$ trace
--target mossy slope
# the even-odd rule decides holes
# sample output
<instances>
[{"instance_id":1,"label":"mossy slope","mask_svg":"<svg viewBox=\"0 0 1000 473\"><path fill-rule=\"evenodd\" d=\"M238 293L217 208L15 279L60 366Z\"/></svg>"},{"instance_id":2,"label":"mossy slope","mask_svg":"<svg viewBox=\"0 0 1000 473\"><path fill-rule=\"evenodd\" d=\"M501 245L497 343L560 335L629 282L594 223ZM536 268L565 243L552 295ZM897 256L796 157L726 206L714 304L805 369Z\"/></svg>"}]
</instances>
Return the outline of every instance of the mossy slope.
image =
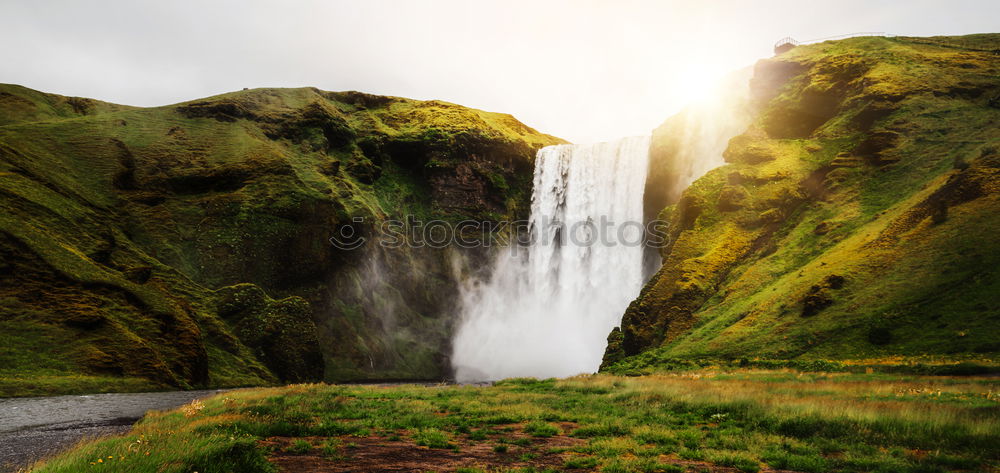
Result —
<instances>
[{"instance_id":1,"label":"mossy slope","mask_svg":"<svg viewBox=\"0 0 1000 473\"><path fill-rule=\"evenodd\" d=\"M625 313L620 332L612 333L604 367L621 370L649 367L670 358L872 359L926 357L933 359L993 358L1000 350L995 336L1000 326L1000 233L1000 54L1000 34L961 38L857 38L805 46L757 64L751 85L758 116L747 132L732 139L725 155L728 164L703 176L660 214L671 221L672 244L662 251L664 264Z\"/></svg>"},{"instance_id":2,"label":"mossy slope","mask_svg":"<svg viewBox=\"0 0 1000 473\"><path fill-rule=\"evenodd\" d=\"M534 131L508 115L484 112L442 102L304 89L253 89L165 107L137 108L44 93L13 85L0 85L0 279L0 340L0 395L68 391L80 376L106 380L111 390L123 379L136 388L238 385L316 379L328 364L353 367L359 346L375 344L383 333L356 332L338 306L358 304L361 318L373 317L371 299L378 296L400 306L411 303L398 295L377 294L401 282L445 277L448 261L440 255L382 251L373 245L358 251L340 251L328 241L342 226L364 217L361 231L374 228L383 220L412 214L424 217L499 219L525 212L533 158L536 149L561 140ZM390 261L417 259L424 272L394 266L382 286L330 287L338 281L363 278L373 256ZM378 354L365 347L367 376L379 377L392 368L402 347L388 341ZM449 329L430 303L412 307L404 323L438 333ZM418 358L443 349L438 338L427 340ZM427 369L416 376L441 376L441 363L426 362ZM248 295L239 308L231 307L234 294ZM283 353L261 348L281 340ZM377 354L386 358L379 367L372 361Z\"/></svg>"}]
</instances>

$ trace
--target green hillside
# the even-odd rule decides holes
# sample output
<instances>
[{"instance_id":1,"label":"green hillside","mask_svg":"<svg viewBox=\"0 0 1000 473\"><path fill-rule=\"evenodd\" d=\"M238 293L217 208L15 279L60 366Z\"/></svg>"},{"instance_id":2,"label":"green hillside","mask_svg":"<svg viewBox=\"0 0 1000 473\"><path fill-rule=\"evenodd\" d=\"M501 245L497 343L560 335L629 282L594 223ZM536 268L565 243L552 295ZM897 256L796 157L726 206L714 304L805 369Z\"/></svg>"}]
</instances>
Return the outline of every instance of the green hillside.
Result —
<instances>
[{"instance_id":1,"label":"green hillside","mask_svg":"<svg viewBox=\"0 0 1000 473\"><path fill-rule=\"evenodd\" d=\"M0 85L0 336L0 395L176 387L252 385L322 379L436 378L446 374L450 322L439 313L453 286L449 256L440 250L383 249L372 240L359 250L339 250L328 241L348 223L367 236L384 220L410 214L445 219L498 219L526 213L534 153L539 147L562 141L535 131L508 115L484 112L446 103L311 89L253 89L165 107L137 108L44 93L13 85Z\"/></svg>"},{"instance_id":2,"label":"green hillside","mask_svg":"<svg viewBox=\"0 0 1000 473\"><path fill-rule=\"evenodd\" d=\"M621 372L655 369L683 360L844 360L852 363L969 362L992 364L1000 350L1000 232L1000 35L977 35L958 38L856 38L803 46L757 64L751 87L757 117L747 132L732 139L725 154L727 164L706 174L660 213L671 222L671 244L660 252L665 263L626 312L621 328L612 332L603 368ZM654 133L654 150L667 150L681 132L668 124ZM671 154L652 155L653 166L670 163Z\"/></svg>"}]
</instances>

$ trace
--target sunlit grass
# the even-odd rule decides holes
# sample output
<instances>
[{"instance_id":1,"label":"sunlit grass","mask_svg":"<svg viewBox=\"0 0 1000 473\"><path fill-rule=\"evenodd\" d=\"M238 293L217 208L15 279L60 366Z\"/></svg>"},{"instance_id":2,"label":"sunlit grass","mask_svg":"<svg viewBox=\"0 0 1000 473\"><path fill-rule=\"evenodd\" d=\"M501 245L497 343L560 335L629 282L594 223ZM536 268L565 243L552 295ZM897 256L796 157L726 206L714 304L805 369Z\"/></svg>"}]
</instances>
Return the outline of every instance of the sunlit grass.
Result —
<instances>
[{"instance_id":1,"label":"sunlit grass","mask_svg":"<svg viewBox=\"0 0 1000 473\"><path fill-rule=\"evenodd\" d=\"M609 472L683 471L680 464L722 465L750 472L767 467L808 472L845 471L955 471L996 467L1000 458L1000 383L990 378L961 378L809 373L786 371L743 370L694 372L629 378L601 375L555 380L512 379L490 387L454 386L401 386L387 387L308 385L234 391L171 412L150 415L128 435L86 443L36 468L40 472L74 472L114 462L114 472L269 471L268 452L259 441L271 437L292 437L283 453L319 452L327 461L350 462L351 438L375 436L413 443L414 448L458 449L484 442L492 453L525 463L552 454L566 469L595 468ZM566 437L579 439L561 449L540 448L547 440Z\"/></svg>"}]
</instances>

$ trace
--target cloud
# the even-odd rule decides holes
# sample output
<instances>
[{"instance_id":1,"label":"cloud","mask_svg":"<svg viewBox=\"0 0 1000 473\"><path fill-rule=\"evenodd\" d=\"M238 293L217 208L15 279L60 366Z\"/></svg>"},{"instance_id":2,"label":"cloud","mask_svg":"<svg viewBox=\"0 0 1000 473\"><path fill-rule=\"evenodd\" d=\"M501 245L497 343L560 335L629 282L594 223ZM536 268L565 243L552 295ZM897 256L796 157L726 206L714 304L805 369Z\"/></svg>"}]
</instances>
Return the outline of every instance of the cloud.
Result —
<instances>
[{"instance_id":1,"label":"cloud","mask_svg":"<svg viewBox=\"0 0 1000 473\"><path fill-rule=\"evenodd\" d=\"M987 31L1000 12L997 2L863 1L794 2L680 1L416 1L181 1L163 2L118 0L101 2L6 0L0 5L0 39L7 47L0 51L0 81L17 83L40 90L144 106L163 105L247 87L285 87L314 86L330 90L355 90L425 99L440 99L487 110L511 113L535 128L581 143L647 133L684 104L694 83L711 80L769 55L774 40L787 35L808 38L875 29L899 34L952 34Z\"/></svg>"}]
</instances>

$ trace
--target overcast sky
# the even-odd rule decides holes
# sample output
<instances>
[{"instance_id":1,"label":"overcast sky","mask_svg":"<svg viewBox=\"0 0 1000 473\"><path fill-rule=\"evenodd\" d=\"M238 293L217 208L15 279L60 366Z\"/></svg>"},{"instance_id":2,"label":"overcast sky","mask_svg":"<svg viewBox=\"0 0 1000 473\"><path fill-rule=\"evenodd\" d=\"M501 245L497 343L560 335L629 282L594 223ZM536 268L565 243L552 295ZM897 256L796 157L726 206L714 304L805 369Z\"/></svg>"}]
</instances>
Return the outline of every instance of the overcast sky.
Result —
<instances>
[{"instance_id":1,"label":"overcast sky","mask_svg":"<svg viewBox=\"0 0 1000 473\"><path fill-rule=\"evenodd\" d=\"M647 133L728 70L738 69L770 55L773 42L784 36L807 39L864 31L911 35L959 34L1000 31L1000 0L674 1L427 1L176 1L106 1L0 0L0 82L16 83L44 91L143 106L164 105L244 88L313 86L328 90L353 90L423 99L440 99L486 110L512 113L528 125L575 142L589 142Z\"/></svg>"}]
</instances>

